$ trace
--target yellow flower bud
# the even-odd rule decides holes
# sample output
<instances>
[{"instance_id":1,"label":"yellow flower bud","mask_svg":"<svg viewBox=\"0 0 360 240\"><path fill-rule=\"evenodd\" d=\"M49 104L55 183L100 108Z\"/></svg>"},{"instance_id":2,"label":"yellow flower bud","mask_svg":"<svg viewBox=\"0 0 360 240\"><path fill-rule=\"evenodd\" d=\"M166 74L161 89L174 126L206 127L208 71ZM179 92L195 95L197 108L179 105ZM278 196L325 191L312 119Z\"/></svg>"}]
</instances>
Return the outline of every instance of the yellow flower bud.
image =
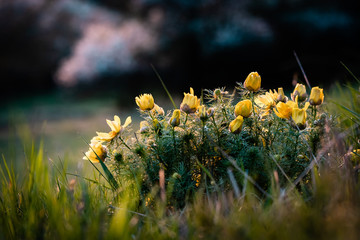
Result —
<instances>
[{"instance_id":1,"label":"yellow flower bud","mask_svg":"<svg viewBox=\"0 0 360 240\"><path fill-rule=\"evenodd\" d=\"M302 154L300 154L296 157L299 159L305 159L305 156Z\"/></svg>"},{"instance_id":2,"label":"yellow flower bud","mask_svg":"<svg viewBox=\"0 0 360 240\"><path fill-rule=\"evenodd\" d=\"M251 101L247 99L248 100L244 100L237 103L235 107L235 111L234 112L235 116L237 116L241 115L241 116L246 118L250 116L252 112L252 103Z\"/></svg>"},{"instance_id":3,"label":"yellow flower bud","mask_svg":"<svg viewBox=\"0 0 360 240\"><path fill-rule=\"evenodd\" d=\"M177 110L174 110L173 114L169 121L169 124L174 127L178 126L180 123L180 117L181 113L179 109L175 109Z\"/></svg>"},{"instance_id":4,"label":"yellow flower bud","mask_svg":"<svg viewBox=\"0 0 360 240\"><path fill-rule=\"evenodd\" d=\"M214 96L213 94L214 99L218 99L221 95L221 91L222 93L221 89L217 88L219 89L215 89L214 92Z\"/></svg>"},{"instance_id":5,"label":"yellow flower bud","mask_svg":"<svg viewBox=\"0 0 360 240\"><path fill-rule=\"evenodd\" d=\"M154 104L154 106L152 110L151 111L152 114L156 114L163 115L165 114L164 109L156 104Z\"/></svg>"},{"instance_id":6,"label":"yellow flower bud","mask_svg":"<svg viewBox=\"0 0 360 240\"><path fill-rule=\"evenodd\" d=\"M278 88L278 92L277 101L286 102L287 102L287 98L284 93L283 88Z\"/></svg>"},{"instance_id":7,"label":"yellow flower bud","mask_svg":"<svg viewBox=\"0 0 360 240\"><path fill-rule=\"evenodd\" d=\"M208 117L212 117L213 116L215 111L214 108L209 108L207 111L207 113Z\"/></svg>"},{"instance_id":8,"label":"yellow flower bud","mask_svg":"<svg viewBox=\"0 0 360 240\"><path fill-rule=\"evenodd\" d=\"M309 101L311 105L319 105L323 103L324 98L323 89L318 87L313 87L310 94L310 99Z\"/></svg>"},{"instance_id":9,"label":"yellow flower bud","mask_svg":"<svg viewBox=\"0 0 360 240\"><path fill-rule=\"evenodd\" d=\"M261 83L261 79L260 75L256 72L251 72L247 77L244 83L244 87L250 91L256 92L260 89Z\"/></svg>"},{"instance_id":10,"label":"yellow flower bud","mask_svg":"<svg viewBox=\"0 0 360 240\"><path fill-rule=\"evenodd\" d=\"M152 95L150 94L144 94L137 97L135 98L136 102L140 109L144 111L146 110L150 110L154 108L154 100Z\"/></svg>"},{"instance_id":11,"label":"yellow flower bud","mask_svg":"<svg viewBox=\"0 0 360 240\"><path fill-rule=\"evenodd\" d=\"M218 88L216 89L215 89L213 93L213 97L215 100L220 99L225 95L228 94L228 91L224 91L224 88L220 89L222 88Z\"/></svg>"},{"instance_id":12,"label":"yellow flower bud","mask_svg":"<svg viewBox=\"0 0 360 240\"><path fill-rule=\"evenodd\" d=\"M89 160L94 163L98 163L100 158L101 161L104 161L106 157L107 152L105 147L99 142L95 143L92 143L88 145L90 146L89 150L84 154L87 155L82 158L85 160Z\"/></svg>"},{"instance_id":13,"label":"yellow flower bud","mask_svg":"<svg viewBox=\"0 0 360 240\"><path fill-rule=\"evenodd\" d=\"M276 106L276 110L275 108L274 113L279 117L285 119L289 119L291 117L293 108L291 105L292 104L288 104L281 102L279 102Z\"/></svg>"},{"instance_id":14,"label":"yellow flower bud","mask_svg":"<svg viewBox=\"0 0 360 240\"><path fill-rule=\"evenodd\" d=\"M292 100L295 101L296 97L297 96L298 96L298 100L300 101L304 101L305 100L307 96L306 89L305 85L301 84L298 83L295 87L295 88L292 94L291 95Z\"/></svg>"},{"instance_id":15,"label":"yellow flower bud","mask_svg":"<svg viewBox=\"0 0 360 240\"><path fill-rule=\"evenodd\" d=\"M156 119L154 119L153 122L153 126L156 133L159 134L161 133L161 126L160 122Z\"/></svg>"},{"instance_id":16,"label":"yellow flower bud","mask_svg":"<svg viewBox=\"0 0 360 240\"><path fill-rule=\"evenodd\" d=\"M184 93L184 97L182 102L180 106L180 109L186 113L188 114L193 113L195 113L198 108L199 108L200 104L200 99L197 98L197 96L194 96L194 92L192 88L190 88L190 93Z\"/></svg>"},{"instance_id":17,"label":"yellow flower bud","mask_svg":"<svg viewBox=\"0 0 360 240\"><path fill-rule=\"evenodd\" d=\"M229 128L230 132L234 134L237 134L241 132L243 121L243 117L241 115L237 116L231 123L230 121Z\"/></svg>"},{"instance_id":18,"label":"yellow flower bud","mask_svg":"<svg viewBox=\"0 0 360 240\"><path fill-rule=\"evenodd\" d=\"M203 121L206 121L208 118L208 116L205 105L201 105L199 108L198 114L199 118Z\"/></svg>"},{"instance_id":19,"label":"yellow flower bud","mask_svg":"<svg viewBox=\"0 0 360 240\"><path fill-rule=\"evenodd\" d=\"M172 176L172 178L176 179L180 179L181 177L181 175L179 173L175 172Z\"/></svg>"},{"instance_id":20,"label":"yellow flower bud","mask_svg":"<svg viewBox=\"0 0 360 240\"><path fill-rule=\"evenodd\" d=\"M147 121L141 121L140 124L140 133L144 133L148 132L149 128L149 125Z\"/></svg>"}]
</instances>

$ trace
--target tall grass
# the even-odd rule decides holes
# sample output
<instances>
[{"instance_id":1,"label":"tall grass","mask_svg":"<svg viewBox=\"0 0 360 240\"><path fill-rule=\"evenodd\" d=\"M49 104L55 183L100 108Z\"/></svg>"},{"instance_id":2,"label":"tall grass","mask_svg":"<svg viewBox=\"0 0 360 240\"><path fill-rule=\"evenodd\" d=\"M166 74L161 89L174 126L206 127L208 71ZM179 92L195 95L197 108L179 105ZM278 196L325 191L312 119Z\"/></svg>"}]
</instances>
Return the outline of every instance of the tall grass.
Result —
<instances>
[{"instance_id":1,"label":"tall grass","mask_svg":"<svg viewBox=\"0 0 360 240\"><path fill-rule=\"evenodd\" d=\"M18 175L5 161L2 170L0 208L1 213L0 224L1 228L0 235L2 239L86 239L119 238L123 239L140 238L166 239L171 238L227 238L236 239L240 238L263 239L305 239L309 238L326 239L358 239L359 234L360 214L359 204L360 198L359 187L354 178L354 172L350 166L333 169L329 166L325 166L318 172L311 197L304 199L299 191L284 192L277 184L276 173L274 178L271 192L272 200L260 199L250 185L240 190L241 194L237 197L231 192L208 195L198 191L193 202L182 209L177 211L167 208L160 199L155 199L152 207L143 206L138 207L139 198L135 198L133 193L118 195L99 184L80 179L68 181L63 171L51 171L40 147L37 151L33 150L28 157L30 166L24 173L25 177L21 182ZM157 189L153 189L155 197Z\"/></svg>"}]
</instances>

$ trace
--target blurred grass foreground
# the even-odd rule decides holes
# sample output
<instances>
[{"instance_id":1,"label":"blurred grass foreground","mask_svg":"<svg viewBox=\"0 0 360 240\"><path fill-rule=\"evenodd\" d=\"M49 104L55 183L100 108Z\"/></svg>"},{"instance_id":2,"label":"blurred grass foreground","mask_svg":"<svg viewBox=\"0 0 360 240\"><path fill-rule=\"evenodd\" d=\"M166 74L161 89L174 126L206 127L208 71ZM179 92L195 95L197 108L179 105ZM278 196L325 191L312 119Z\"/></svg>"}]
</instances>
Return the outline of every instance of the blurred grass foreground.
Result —
<instances>
[{"instance_id":1,"label":"blurred grass foreground","mask_svg":"<svg viewBox=\"0 0 360 240\"><path fill-rule=\"evenodd\" d=\"M19 161L3 155L0 171L0 239L7 239L216 239L358 239L360 235L360 187L359 183L360 145L359 131L360 117L359 101L360 97L359 80L355 84L340 85L332 91L325 92L320 88L297 84L291 95L286 96L282 88L267 91L261 88L261 76L254 71L233 89L220 88L195 92L192 88L186 93L180 105L169 96L174 108L166 112L151 94L146 93L135 98L141 120L138 128L131 117L115 116L106 121L110 129L98 131L94 137L84 136L90 149L78 158L78 152L70 153L70 157L48 158L44 152L44 141L33 141L25 130L21 131L23 155ZM77 171L68 167L69 160L74 157L91 168L86 171Z\"/></svg>"}]
</instances>

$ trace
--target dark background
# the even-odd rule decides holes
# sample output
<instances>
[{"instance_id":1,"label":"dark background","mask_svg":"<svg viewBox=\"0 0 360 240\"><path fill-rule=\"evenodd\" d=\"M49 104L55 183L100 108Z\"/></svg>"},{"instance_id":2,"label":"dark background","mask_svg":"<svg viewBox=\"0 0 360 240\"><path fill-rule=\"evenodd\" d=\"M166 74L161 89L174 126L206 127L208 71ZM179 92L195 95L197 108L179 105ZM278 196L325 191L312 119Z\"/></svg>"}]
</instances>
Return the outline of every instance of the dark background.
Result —
<instances>
[{"instance_id":1,"label":"dark background","mask_svg":"<svg viewBox=\"0 0 360 240\"><path fill-rule=\"evenodd\" d=\"M180 94L191 86L196 89L226 86L233 87L236 82L242 82L250 71L258 71L262 77L262 86L267 89L281 87L291 90L294 78L303 81L303 77L294 56L294 50L298 55L312 85L319 85L326 88L336 81L345 81L349 79L349 75L340 64L340 60L358 76L360 67L359 44L360 16L356 1L344 0L340 1L288 0L151 0L81 0L1 0L0 5L0 72L2 105L19 98L31 97L46 92L61 92L70 97L88 98L106 95L112 95L119 99L119 105L124 104L125 99L143 92L152 92L156 89L161 89L161 85L151 68L150 63L155 66L171 91Z\"/></svg>"}]
</instances>

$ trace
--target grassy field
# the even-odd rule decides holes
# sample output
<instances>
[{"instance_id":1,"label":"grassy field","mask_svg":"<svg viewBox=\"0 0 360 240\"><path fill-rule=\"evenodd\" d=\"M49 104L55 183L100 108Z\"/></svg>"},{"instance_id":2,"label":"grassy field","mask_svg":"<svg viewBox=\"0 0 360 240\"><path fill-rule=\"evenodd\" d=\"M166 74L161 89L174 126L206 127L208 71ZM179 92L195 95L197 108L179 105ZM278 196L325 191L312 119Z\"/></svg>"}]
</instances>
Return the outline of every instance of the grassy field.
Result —
<instances>
[{"instance_id":1,"label":"grassy field","mask_svg":"<svg viewBox=\"0 0 360 240\"><path fill-rule=\"evenodd\" d=\"M30 142L33 140L38 143L42 140L44 143L44 151L47 158L58 159L71 155L69 164L72 169L77 167L78 162L83 156L83 152L88 148L83 139L87 139L94 134L96 129L103 128L107 126L103 119L125 111L117 106L116 98L111 97L83 98L77 98L73 96L68 97L60 92L51 92L51 93L40 95L34 97L21 99L13 101L4 108L0 115L0 152L6 156L19 160L13 162L23 161L23 146L21 139ZM129 111L126 108L125 112Z\"/></svg>"},{"instance_id":2,"label":"grassy field","mask_svg":"<svg viewBox=\"0 0 360 240\"><path fill-rule=\"evenodd\" d=\"M75 102L47 96L29 101L15 103L0 116L2 126L10 122L10 127L2 127L0 135L0 149L3 154L0 175L1 192L0 197L0 239L119 239L219 239L358 239L360 235L360 219L359 152L352 152L360 147L359 128L360 119L359 88L357 83L327 91L323 105L309 108L305 130L302 125L293 126L292 122L278 117L271 111L267 114L256 108L263 103L254 101L260 96L241 88L239 95L251 101L253 105L251 117L243 119L241 132L236 134L237 121L233 114L238 99L223 91L206 106L214 109L203 115L182 114L189 109L183 107L178 125L172 111L165 113L119 109L113 99L98 99ZM83 138L87 141L96 135L95 131L109 131L105 119L113 120L116 113L120 116L123 125L128 115L132 116L132 126L119 130L115 138L106 143L107 157L96 156L93 164L82 159L88 147ZM144 118L147 122L143 133L139 132L138 124ZM168 103L164 109L172 109ZM305 109L306 104L298 103Z\"/></svg>"}]
</instances>

